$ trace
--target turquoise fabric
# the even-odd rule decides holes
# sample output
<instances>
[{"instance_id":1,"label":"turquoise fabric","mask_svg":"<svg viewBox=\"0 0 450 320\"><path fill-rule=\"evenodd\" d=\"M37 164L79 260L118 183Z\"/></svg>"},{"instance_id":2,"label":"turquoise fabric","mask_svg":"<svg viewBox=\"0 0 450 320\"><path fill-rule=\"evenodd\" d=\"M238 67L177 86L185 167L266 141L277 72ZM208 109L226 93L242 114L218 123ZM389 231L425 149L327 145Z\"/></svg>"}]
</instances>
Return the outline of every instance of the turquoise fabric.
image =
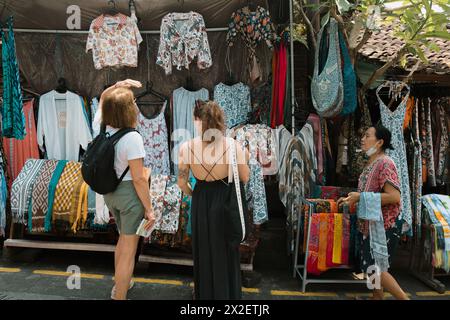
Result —
<instances>
[{"instance_id":1,"label":"turquoise fabric","mask_svg":"<svg viewBox=\"0 0 450 320\"><path fill-rule=\"evenodd\" d=\"M7 192L7 187L6 178L2 167L0 165L0 237L4 236L5 234L6 220L6 212Z\"/></svg>"},{"instance_id":2,"label":"turquoise fabric","mask_svg":"<svg viewBox=\"0 0 450 320\"><path fill-rule=\"evenodd\" d=\"M370 248L376 265L380 268L380 272L384 272L388 271L389 265L389 258L386 235L381 207L381 193L365 192L360 193L360 199L357 214L359 219L368 220L369 222L369 226Z\"/></svg>"},{"instance_id":3,"label":"turquoise fabric","mask_svg":"<svg viewBox=\"0 0 450 320\"><path fill-rule=\"evenodd\" d=\"M187 233L190 236L192 236L192 227L191 220L192 222L191 215L191 205L189 205L188 216ZM192 190L194 190L197 180L195 178L191 177L190 179L190 183L192 188Z\"/></svg>"},{"instance_id":4,"label":"turquoise fabric","mask_svg":"<svg viewBox=\"0 0 450 320\"><path fill-rule=\"evenodd\" d=\"M59 161L52 176L49 186L48 203L48 211L46 215L45 222L45 232L50 232L51 228L51 224L54 199L57 185L65 167L68 162L67 160L61 160L63 161Z\"/></svg>"},{"instance_id":5,"label":"turquoise fabric","mask_svg":"<svg viewBox=\"0 0 450 320\"><path fill-rule=\"evenodd\" d=\"M2 120L2 136L9 138L13 138L23 140L26 134L25 116L23 110L23 105L22 92L20 82L20 74L17 61L13 28L13 20L11 16L7 21L8 26L8 30L7 34L1 29L2 45L3 79L3 102L1 110Z\"/></svg>"},{"instance_id":6,"label":"turquoise fabric","mask_svg":"<svg viewBox=\"0 0 450 320\"><path fill-rule=\"evenodd\" d=\"M343 69L343 80L344 98L344 102L343 109L341 114L346 115L350 114L354 112L357 106L357 96L356 75L352 65L350 56L343 34L339 30L339 35L340 47L344 64Z\"/></svg>"}]
</instances>

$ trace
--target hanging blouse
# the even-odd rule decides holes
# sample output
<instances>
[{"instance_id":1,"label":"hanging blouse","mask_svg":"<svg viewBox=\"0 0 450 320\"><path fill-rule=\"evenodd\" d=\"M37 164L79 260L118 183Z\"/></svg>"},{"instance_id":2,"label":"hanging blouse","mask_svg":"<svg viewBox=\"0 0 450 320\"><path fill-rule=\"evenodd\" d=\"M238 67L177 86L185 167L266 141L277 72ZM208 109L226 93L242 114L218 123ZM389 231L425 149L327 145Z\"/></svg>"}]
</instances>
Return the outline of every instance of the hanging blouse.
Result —
<instances>
[{"instance_id":1,"label":"hanging blouse","mask_svg":"<svg viewBox=\"0 0 450 320\"><path fill-rule=\"evenodd\" d=\"M231 128L236 126L247 122L249 113L251 111L250 96L250 91L249 87L240 82L230 86L220 83L215 87L214 92L214 99L224 111L227 128Z\"/></svg>"},{"instance_id":2,"label":"hanging blouse","mask_svg":"<svg viewBox=\"0 0 450 320\"><path fill-rule=\"evenodd\" d=\"M86 52L92 50L94 65L96 69L101 69L107 67L120 67L124 66L131 67L137 67L138 61L138 49L139 45L143 40L141 36L135 20L122 14L118 14L114 16L101 15L92 22L90 27L86 47Z\"/></svg>"},{"instance_id":3,"label":"hanging blouse","mask_svg":"<svg viewBox=\"0 0 450 320\"><path fill-rule=\"evenodd\" d=\"M18 175L27 159L39 159L39 153L37 140L36 129L33 105L34 105L34 100L32 100L25 102L23 109L26 121L26 134L23 140L20 140L8 138L3 138L5 156L8 161L8 172L12 182Z\"/></svg>"},{"instance_id":4,"label":"hanging blouse","mask_svg":"<svg viewBox=\"0 0 450 320\"><path fill-rule=\"evenodd\" d=\"M248 60L247 62L249 67L251 67L251 77L253 81L257 80L260 76L257 63L256 53L256 49L259 44L264 41L271 50L273 48L273 44L276 39L276 35L275 28L271 20L269 11L262 7L258 6L256 10L252 13L249 7L242 8L233 13L230 19L226 41L229 47L233 46L238 36L242 38L249 51Z\"/></svg>"},{"instance_id":5,"label":"hanging blouse","mask_svg":"<svg viewBox=\"0 0 450 320\"><path fill-rule=\"evenodd\" d=\"M19 139L23 139L26 133L25 124L25 118L23 110L22 90L21 90L19 66L17 61L14 35L13 28L13 21L12 17L8 19L8 28L7 37L5 31L1 30L2 51L3 91L3 98L1 110L2 122L2 133L3 137Z\"/></svg>"},{"instance_id":6,"label":"hanging blouse","mask_svg":"<svg viewBox=\"0 0 450 320\"><path fill-rule=\"evenodd\" d=\"M165 175L169 175L170 171L169 148L167 127L164 116L164 112L166 105L165 101L163 109L157 117L153 119L147 119L141 112L139 115L139 121L137 129L140 133L144 141L144 146L146 154L144 161L144 166L152 169L152 175L160 174Z\"/></svg>"},{"instance_id":7,"label":"hanging blouse","mask_svg":"<svg viewBox=\"0 0 450 320\"><path fill-rule=\"evenodd\" d=\"M156 63L164 68L166 75L172 74L172 66L176 66L179 71L184 67L188 69L191 62L197 57L197 65L199 69L204 69L209 68L212 64L212 59L204 20L202 15L192 11L188 13L170 13L163 17L160 32L160 42L157 59Z\"/></svg>"},{"instance_id":8,"label":"hanging blouse","mask_svg":"<svg viewBox=\"0 0 450 320\"><path fill-rule=\"evenodd\" d=\"M2 168L0 166L0 237L4 237L5 235L6 219L6 211L7 195L8 191L7 187L6 178Z\"/></svg>"},{"instance_id":9,"label":"hanging blouse","mask_svg":"<svg viewBox=\"0 0 450 320\"><path fill-rule=\"evenodd\" d=\"M85 112L80 97L73 92L59 93L54 90L41 96L39 104L39 109L37 131L37 139L39 146L43 151L44 141L48 159L78 161L80 148L86 150L88 143L92 141L92 136L87 120L86 122Z\"/></svg>"}]
</instances>

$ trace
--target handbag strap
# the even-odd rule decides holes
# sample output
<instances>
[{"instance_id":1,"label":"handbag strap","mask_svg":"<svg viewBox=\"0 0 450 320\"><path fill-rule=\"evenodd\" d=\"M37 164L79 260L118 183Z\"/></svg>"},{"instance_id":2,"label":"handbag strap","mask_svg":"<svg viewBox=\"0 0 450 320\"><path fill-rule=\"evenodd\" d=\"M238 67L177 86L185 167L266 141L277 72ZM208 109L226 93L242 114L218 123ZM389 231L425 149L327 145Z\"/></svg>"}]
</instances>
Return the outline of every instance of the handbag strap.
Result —
<instances>
[{"instance_id":1,"label":"handbag strap","mask_svg":"<svg viewBox=\"0 0 450 320\"><path fill-rule=\"evenodd\" d=\"M236 141L232 139L228 140L233 144L230 148L231 152L231 161L235 186L240 216L241 225L242 229L242 240L240 241L244 241L245 237L245 223L244 216L242 199L241 195L240 182L238 168L236 150Z\"/></svg>"}]
</instances>

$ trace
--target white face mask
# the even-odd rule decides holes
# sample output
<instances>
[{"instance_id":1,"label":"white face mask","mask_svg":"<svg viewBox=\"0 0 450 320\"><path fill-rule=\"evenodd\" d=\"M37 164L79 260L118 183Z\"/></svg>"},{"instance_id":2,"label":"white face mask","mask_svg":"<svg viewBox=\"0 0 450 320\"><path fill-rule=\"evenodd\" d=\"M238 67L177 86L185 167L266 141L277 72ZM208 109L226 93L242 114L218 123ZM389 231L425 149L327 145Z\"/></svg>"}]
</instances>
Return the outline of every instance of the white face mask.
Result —
<instances>
[{"instance_id":1,"label":"white face mask","mask_svg":"<svg viewBox=\"0 0 450 320\"><path fill-rule=\"evenodd\" d=\"M375 154L378 150L375 146L372 146L368 151L367 149L366 154L369 158L370 157Z\"/></svg>"}]
</instances>

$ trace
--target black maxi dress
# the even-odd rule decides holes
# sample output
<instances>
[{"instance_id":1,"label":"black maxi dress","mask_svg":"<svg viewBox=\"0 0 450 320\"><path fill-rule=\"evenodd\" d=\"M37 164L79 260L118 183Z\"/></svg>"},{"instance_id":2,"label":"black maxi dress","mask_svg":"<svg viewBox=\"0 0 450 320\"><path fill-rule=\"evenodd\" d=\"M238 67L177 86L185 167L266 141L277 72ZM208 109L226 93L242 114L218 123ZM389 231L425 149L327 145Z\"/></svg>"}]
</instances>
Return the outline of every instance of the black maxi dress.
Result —
<instances>
[{"instance_id":1,"label":"black maxi dress","mask_svg":"<svg viewBox=\"0 0 450 320\"><path fill-rule=\"evenodd\" d=\"M232 300L241 299L242 295L241 288L241 279L240 262L239 243L227 241L226 230L227 223L225 206L230 187L234 187L234 184L228 184L222 180L210 181L206 181L198 180L193 191L191 212L192 222L192 238L194 265L195 300Z\"/></svg>"}]
</instances>

